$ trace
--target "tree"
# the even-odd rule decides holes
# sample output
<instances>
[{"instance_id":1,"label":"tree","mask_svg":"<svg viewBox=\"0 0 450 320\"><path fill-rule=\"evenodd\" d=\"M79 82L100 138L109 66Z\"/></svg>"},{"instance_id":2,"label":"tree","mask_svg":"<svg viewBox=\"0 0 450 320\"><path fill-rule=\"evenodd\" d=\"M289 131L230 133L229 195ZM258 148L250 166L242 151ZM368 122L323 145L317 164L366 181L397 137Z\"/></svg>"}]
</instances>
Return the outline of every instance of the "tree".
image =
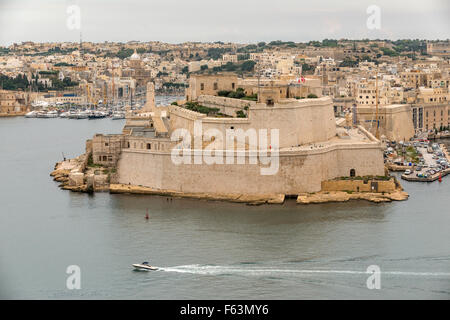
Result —
<instances>
[{"instance_id":1,"label":"tree","mask_svg":"<svg viewBox=\"0 0 450 320\"><path fill-rule=\"evenodd\" d=\"M255 61L247 60L248 61L244 61L241 66L241 70L245 72L249 72L254 70L254 67L256 63Z\"/></svg>"}]
</instances>

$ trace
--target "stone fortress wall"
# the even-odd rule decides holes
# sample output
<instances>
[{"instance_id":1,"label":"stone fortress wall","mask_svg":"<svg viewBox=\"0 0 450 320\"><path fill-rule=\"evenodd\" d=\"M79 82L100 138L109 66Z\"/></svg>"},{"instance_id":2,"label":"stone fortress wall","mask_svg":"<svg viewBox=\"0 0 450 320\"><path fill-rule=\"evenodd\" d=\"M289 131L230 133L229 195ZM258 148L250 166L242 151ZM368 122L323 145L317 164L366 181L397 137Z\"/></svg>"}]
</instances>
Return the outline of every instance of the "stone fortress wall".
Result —
<instances>
[{"instance_id":1,"label":"stone fortress wall","mask_svg":"<svg viewBox=\"0 0 450 320\"><path fill-rule=\"evenodd\" d=\"M170 157L173 144L169 139L161 140L142 137L125 137L126 147L122 149L117 165L117 183L148 187L161 190L189 193L228 194L249 194L253 195L276 194L296 195L303 192L320 192L322 181L353 174L358 176L373 175L384 175L384 168L382 150L379 142L363 129L358 130L364 139L352 141L338 138L331 98L325 98L300 100L284 99L276 102L271 106L261 103L252 104L248 110L248 118L214 118L175 106L169 106L169 133L178 128L185 128L194 137L194 120L202 120L203 132L213 128L225 135L227 129L269 129L279 129L280 134L279 169L274 175L262 175L259 168L269 166L261 163L249 164L247 156L245 164L208 164L203 161L199 164L175 164ZM203 101L217 104L222 97L205 97ZM147 144L162 143L164 147L158 148ZM312 147L313 143L321 147Z\"/></svg>"},{"instance_id":2,"label":"stone fortress wall","mask_svg":"<svg viewBox=\"0 0 450 320\"><path fill-rule=\"evenodd\" d=\"M234 164L229 165L223 164L184 164L176 165L172 162L170 153L166 152L140 149L123 149L118 165L118 183L145 186L157 189L191 193L246 194L267 194L278 193L295 195L304 192L316 192L321 190L321 182L343 176L349 176L352 169L360 176L371 175L384 175L384 169L381 149L375 144L360 143L362 144L336 144L322 150L310 150L290 152L280 152L278 172L274 175L261 175L260 170L261 164L256 165L252 164Z\"/></svg>"}]
</instances>

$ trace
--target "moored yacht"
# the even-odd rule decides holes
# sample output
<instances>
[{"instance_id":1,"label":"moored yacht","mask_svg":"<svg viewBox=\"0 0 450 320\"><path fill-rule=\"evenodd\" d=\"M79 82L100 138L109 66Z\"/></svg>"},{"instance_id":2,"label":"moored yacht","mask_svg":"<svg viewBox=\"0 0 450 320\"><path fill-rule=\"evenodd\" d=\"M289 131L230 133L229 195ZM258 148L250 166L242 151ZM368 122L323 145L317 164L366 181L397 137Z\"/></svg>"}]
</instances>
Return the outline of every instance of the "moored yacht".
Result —
<instances>
[{"instance_id":1,"label":"moored yacht","mask_svg":"<svg viewBox=\"0 0 450 320\"><path fill-rule=\"evenodd\" d=\"M125 112L114 112L112 116L112 120L114 120L125 119Z\"/></svg>"},{"instance_id":2,"label":"moored yacht","mask_svg":"<svg viewBox=\"0 0 450 320\"><path fill-rule=\"evenodd\" d=\"M32 111L25 114L26 119L27 118L36 118L37 116L37 111Z\"/></svg>"}]
</instances>

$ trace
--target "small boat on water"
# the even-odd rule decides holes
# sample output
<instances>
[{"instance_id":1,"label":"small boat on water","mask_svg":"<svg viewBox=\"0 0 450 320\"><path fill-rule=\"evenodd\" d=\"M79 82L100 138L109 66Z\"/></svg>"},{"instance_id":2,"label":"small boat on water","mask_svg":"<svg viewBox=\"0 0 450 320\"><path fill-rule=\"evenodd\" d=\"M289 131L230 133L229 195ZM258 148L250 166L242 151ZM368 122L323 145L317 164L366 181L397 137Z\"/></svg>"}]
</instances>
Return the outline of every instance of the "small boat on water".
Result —
<instances>
[{"instance_id":1,"label":"small boat on water","mask_svg":"<svg viewBox=\"0 0 450 320\"><path fill-rule=\"evenodd\" d=\"M27 118L36 118L37 116L37 111L32 111L25 114L26 119Z\"/></svg>"},{"instance_id":2,"label":"small boat on water","mask_svg":"<svg viewBox=\"0 0 450 320\"><path fill-rule=\"evenodd\" d=\"M71 119L87 119L89 115L89 113L85 111L78 111L80 112L74 111L70 111L68 115L68 118Z\"/></svg>"},{"instance_id":3,"label":"small boat on water","mask_svg":"<svg viewBox=\"0 0 450 320\"><path fill-rule=\"evenodd\" d=\"M37 112L36 115L37 118L57 118L58 116L58 112L56 111L50 111L44 112L46 111L39 111L41 112Z\"/></svg>"},{"instance_id":4,"label":"small boat on water","mask_svg":"<svg viewBox=\"0 0 450 320\"><path fill-rule=\"evenodd\" d=\"M106 112L98 111L92 111L88 116L89 119L97 119L104 118L108 115L107 114Z\"/></svg>"},{"instance_id":5,"label":"small boat on water","mask_svg":"<svg viewBox=\"0 0 450 320\"><path fill-rule=\"evenodd\" d=\"M134 264L132 265L136 271L154 271L158 270L158 268L150 265L149 266L148 262L142 262L142 264Z\"/></svg>"},{"instance_id":6,"label":"small boat on water","mask_svg":"<svg viewBox=\"0 0 450 320\"><path fill-rule=\"evenodd\" d=\"M112 120L114 120L125 119L125 112L114 112L112 116Z\"/></svg>"}]
</instances>

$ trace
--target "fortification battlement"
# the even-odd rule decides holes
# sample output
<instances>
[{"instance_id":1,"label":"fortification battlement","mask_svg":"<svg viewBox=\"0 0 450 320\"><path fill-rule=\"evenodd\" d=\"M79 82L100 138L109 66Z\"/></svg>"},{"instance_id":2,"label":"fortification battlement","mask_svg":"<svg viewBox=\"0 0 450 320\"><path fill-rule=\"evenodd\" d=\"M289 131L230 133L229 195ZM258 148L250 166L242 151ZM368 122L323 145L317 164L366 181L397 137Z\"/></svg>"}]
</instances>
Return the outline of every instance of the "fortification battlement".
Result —
<instances>
[{"instance_id":1,"label":"fortification battlement","mask_svg":"<svg viewBox=\"0 0 450 320\"><path fill-rule=\"evenodd\" d=\"M210 117L206 117L202 119L203 124L204 123L208 123L225 124L249 124L250 122L249 118L226 118Z\"/></svg>"},{"instance_id":2,"label":"fortification battlement","mask_svg":"<svg viewBox=\"0 0 450 320\"><path fill-rule=\"evenodd\" d=\"M252 108L251 107L256 105L256 101L238 99L218 96L206 95L200 95L197 100L199 103L210 104L220 106L238 108L243 109L246 107Z\"/></svg>"},{"instance_id":3,"label":"fortification battlement","mask_svg":"<svg viewBox=\"0 0 450 320\"><path fill-rule=\"evenodd\" d=\"M173 105L169 105L169 112L172 114L191 120L199 120L204 118L208 116L207 115L181 107Z\"/></svg>"},{"instance_id":4,"label":"fortification battlement","mask_svg":"<svg viewBox=\"0 0 450 320\"><path fill-rule=\"evenodd\" d=\"M281 99L274 103L274 105L270 106L265 103L256 103L252 109L266 109L289 108L302 108L306 107L308 108L316 106L321 107L329 105L332 103L332 99L327 96L326 97L306 99L301 99L289 98Z\"/></svg>"}]
</instances>

